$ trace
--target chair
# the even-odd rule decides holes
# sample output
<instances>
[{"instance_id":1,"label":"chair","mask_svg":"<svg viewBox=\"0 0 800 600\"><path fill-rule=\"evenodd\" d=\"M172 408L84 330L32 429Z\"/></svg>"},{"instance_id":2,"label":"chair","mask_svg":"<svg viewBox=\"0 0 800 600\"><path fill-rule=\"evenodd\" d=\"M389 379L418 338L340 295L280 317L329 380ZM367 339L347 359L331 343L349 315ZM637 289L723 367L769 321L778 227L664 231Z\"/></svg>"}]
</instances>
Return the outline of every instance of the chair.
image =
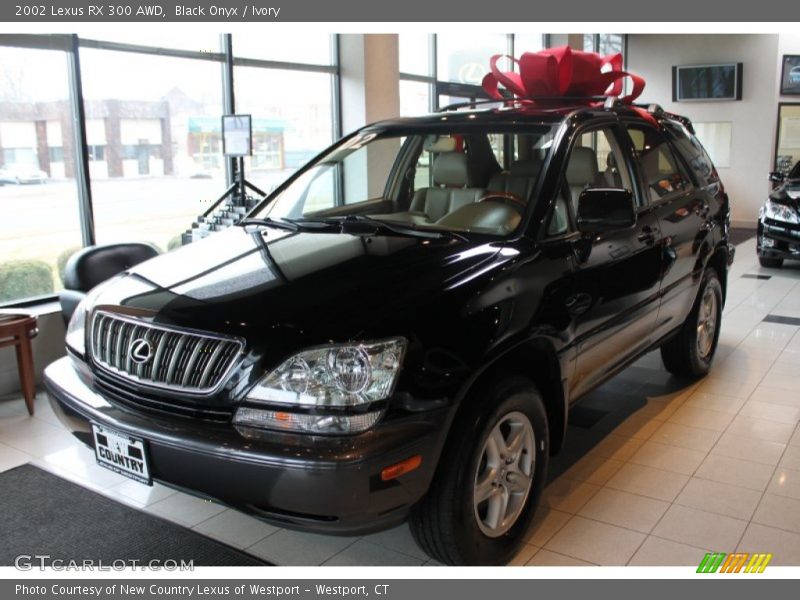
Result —
<instances>
[{"instance_id":1,"label":"chair","mask_svg":"<svg viewBox=\"0 0 800 600\"><path fill-rule=\"evenodd\" d=\"M64 276L64 289L59 295L64 321L66 325L78 304L92 288L115 275L133 266L158 255L159 251L152 245L144 243L119 243L91 246L83 249L72 255L65 265Z\"/></svg>"},{"instance_id":2,"label":"chair","mask_svg":"<svg viewBox=\"0 0 800 600\"><path fill-rule=\"evenodd\" d=\"M38 331L36 317L25 314L6 313L2 312L0 316L0 347L15 346L20 384L29 414L34 416L35 382L34 366L31 343L31 339L37 335Z\"/></svg>"}]
</instances>

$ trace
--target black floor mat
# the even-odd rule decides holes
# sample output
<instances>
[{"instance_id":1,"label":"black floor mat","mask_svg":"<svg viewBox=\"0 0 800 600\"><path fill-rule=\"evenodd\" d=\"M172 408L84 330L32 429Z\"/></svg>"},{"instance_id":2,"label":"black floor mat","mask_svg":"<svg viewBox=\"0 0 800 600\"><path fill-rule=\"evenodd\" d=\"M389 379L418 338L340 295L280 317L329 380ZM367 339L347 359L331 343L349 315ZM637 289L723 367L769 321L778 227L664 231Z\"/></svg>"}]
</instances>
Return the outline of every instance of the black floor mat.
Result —
<instances>
[{"instance_id":1,"label":"black floor mat","mask_svg":"<svg viewBox=\"0 0 800 600\"><path fill-rule=\"evenodd\" d=\"M730 242L734 245L738 245L756 236L756 228L730 228Z\"/></svg>"},{"instance_id":2,"label":"black floor mat","mask_svg":"<svg viewBox=\"0 0 800 600\"><path fill-rule=\"evenodd\" d=\"M108 566L115 561L138 561L139 566L155 561L193 562L194 566L252 566L268 564L255 557L166 520L132 508L30 465L24 465L0 474L0 497L2 504L0 515L0 565L11 566L19 555L49 555L48 565L54 560L72 561L94 560Z\"/></svg>"}]
</instances>

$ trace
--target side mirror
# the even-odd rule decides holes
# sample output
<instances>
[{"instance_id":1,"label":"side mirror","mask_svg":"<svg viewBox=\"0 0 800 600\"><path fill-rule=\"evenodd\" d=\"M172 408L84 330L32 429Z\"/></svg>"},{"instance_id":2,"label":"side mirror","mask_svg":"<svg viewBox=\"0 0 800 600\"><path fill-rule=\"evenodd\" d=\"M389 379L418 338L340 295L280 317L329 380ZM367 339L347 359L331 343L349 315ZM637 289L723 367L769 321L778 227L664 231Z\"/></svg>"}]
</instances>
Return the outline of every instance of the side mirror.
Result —
<instances>
[{"instance_id":1,"label":"side mirror","mask_svg":"<svg viewBox=\"0 0 800 600\"><path fill-rule=\"evenodd\" d=\"M594 234L608 231L632 228L636 223L636 210L632 194L629 190L612 188L591 188L584 191L579 195L577 213L577 227L580 232Z\"/></svg>"},{"instance_id":2,"label":"side mirror","mask_svg":"<svg viewBox=\"0 0 800 600\"><path fill-rule=\"evenodd\" d=\"M781 172L771 172L769 175L769 180L774 183L781 183L785 180L785 175Z\"/></svg>"}]
</instances>

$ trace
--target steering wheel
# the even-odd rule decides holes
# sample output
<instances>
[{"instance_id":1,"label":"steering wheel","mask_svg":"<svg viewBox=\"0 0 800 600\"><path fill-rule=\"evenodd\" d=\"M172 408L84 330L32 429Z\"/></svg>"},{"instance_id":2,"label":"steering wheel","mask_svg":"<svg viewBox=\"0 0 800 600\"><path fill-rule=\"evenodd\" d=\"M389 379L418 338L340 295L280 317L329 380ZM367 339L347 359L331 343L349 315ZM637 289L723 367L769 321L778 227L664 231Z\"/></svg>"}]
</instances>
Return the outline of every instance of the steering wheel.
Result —
<instances>
[{"instance_id":1,"label":"steering wheel","mask_svg":"<svg viewBox=\"0 0 800 600\"><path fill-rule=\"evenodd\" d=\"M523 213L527 207L527 203L517 194L510 192L490 191L480 198L479 198L478 202L491 201L498 202L510 206L521 213Z\"/></svg>"}]
</instances>

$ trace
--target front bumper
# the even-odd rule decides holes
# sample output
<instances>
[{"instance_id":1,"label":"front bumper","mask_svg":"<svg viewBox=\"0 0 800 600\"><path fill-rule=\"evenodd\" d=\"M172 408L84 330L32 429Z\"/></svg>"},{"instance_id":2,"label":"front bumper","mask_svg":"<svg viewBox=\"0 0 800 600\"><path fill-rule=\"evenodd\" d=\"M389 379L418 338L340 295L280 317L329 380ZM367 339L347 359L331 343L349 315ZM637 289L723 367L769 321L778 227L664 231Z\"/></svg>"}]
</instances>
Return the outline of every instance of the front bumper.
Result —
<instances>
[{"instance_id":1,"label":"front bumper","mask_svg":"<svg viewBox=\"0 0 800 600\"><path fill-rule=\"evenodd\" d=\"M245 438L228 424L214 424L183 418L164 418L122 409L95 392L88 373L78 373L70 358L63 358L46 367L44 380L51 404L59 417L74 435L89 446L93 446L92 422L144 439L152 476L154 480L252 513L279 526L333 534L356 535L387 528L402 522L410 509L426 492L434 473L450 419L449 408L422 411L415 416L385 422L358 436L340 438L264 432L258 439ZM381 481L380 470L415 455L422 456L421 467L394 480Z\"/></svg>"},{"instance_id":2,"label":"front bumper","mask_svg":"<svg viewBox=\"0 0 800 600\"><path fill-rule=\"evenodd\" d=\"M757 233L758 237L758 253L762 256L769 258L779 258L800 260L800 225L780 222L771 219L761 218L758 223ZM770 241L771 246L765 245L765 239Z\"/></svg>"}]
</instances>

